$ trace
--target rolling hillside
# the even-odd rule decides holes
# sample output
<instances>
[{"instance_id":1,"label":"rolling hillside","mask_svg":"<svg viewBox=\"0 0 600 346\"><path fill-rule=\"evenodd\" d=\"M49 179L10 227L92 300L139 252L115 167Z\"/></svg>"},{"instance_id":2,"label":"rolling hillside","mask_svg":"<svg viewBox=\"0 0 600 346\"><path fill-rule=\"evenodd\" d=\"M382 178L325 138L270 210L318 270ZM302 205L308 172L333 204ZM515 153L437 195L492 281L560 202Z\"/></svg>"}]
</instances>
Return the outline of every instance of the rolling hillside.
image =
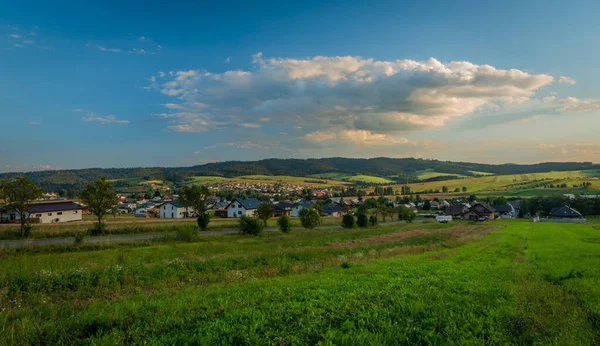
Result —
<instances>
[{"instance_id":1,"label":"rolling hillside","mask_svg":"<svg viewBox=\"0 0 600 346\"><path fill-rule=\"evenodd\" d=\"M434 179L448 179L443 177L491 175L531 174L554 171L594 170L600 169L600 165L589 162L545 163L527 165L507 164L495 165L461 162L455 162L406 158L399 159L390 158L355 159L349 158L324 158L320 159L268 159L257 161L231 161L188 167L105 168L98 168L20 173L8 173L0 174L0 179L23 175L29 176L35 183L47 191L72 188L79 189L89 182L100 176L104 176L111 180L124 179L159 180L180 185L187 178L195 176L237 177L244 176L286 176L303 177L329 174L332 180L337 180L334 176L342 177L359 175L370 176L381 179L366 179L371 181L386 182L393 179L399 183L406 181L406 175L411 176L412 181L425 179L419 178L417 172L421 172L421 177L429 176Z\"/></svg>"}]
</instances>

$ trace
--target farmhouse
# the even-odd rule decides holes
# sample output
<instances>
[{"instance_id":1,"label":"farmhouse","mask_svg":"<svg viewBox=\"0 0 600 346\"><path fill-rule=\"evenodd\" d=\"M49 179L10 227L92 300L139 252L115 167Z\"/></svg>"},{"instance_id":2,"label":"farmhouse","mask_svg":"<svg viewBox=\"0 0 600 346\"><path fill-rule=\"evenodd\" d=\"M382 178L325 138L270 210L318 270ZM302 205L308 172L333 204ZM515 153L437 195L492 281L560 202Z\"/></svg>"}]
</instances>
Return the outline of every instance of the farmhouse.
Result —
<instances>
[{"instance_id":1,"label":"farmhouse","mask_svg":"<svg viewBox=\"0 0 600 346\"><path fill-rule=\"evenodd\" d=\"M192 216L193 212L193 208L185 208L179 205L178 201L168 201L158 206L160 211L158 216L161 218L169 218L173 219L182 218L187 218Z\"/></svg>"},{"instance_id":2,"label":"farmhouse","mask_svg":"<svg viewBox=\"0 0 600 346\"><path fill-rule=\"evenodd\" d=\"M481 221L489 219L495 219L495 212L494 208L483 202L479 202L470 207L464 215L463 213L463 219L468 220L474 220Z\"/></svg>"},{"instance_id":3,"label":"farmhouse","mask_svg":"<svg viewBox=\"0 0 600 346\"><path fill-rule=\"evenodd\" d=\"M553 208L550 213L549 217L553 219L581 219L583 218L581 214L582 213L580 213L574 209L566 205L565 204L564 206Z\"/></svg>"},{"instance_id":4,"label":"farmhouse","mask_svg":"<svg viewBox=\"0 0 600 346\"><path fill-rule=\"evenodd\" d=\"M259 200L255 198L234 198L227 206L225 209L227 210L227 217L229 218L245 216L254 216L256 209L262 204Z\"/></svg>"},{"instance_id":5,"label":"farmhouse","mask_svg":"<svg viewBox=\"0 0 600 346\"><path fill-rule=\"evenodd\" d=\"M63 222L82 221L82 215L83 207L71 201L61 200L53 200L51 201L35 202L29 205L29 212L24 215L29 218L31 223L52 223ZM5 222L15 222L19 219L19 215L15 211L11 210L10 205L0 209L0 221Z\"/></svg>"}]
</instances>

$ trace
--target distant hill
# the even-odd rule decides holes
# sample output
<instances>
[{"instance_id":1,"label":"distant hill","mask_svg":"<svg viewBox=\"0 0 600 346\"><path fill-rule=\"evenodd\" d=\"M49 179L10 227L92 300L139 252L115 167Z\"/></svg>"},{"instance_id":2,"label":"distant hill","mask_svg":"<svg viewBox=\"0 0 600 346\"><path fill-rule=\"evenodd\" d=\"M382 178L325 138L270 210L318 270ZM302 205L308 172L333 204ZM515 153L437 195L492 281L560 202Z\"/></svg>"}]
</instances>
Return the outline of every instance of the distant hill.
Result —
<instances>
[{"instance_id":1,"label":"distant hill","mask_svg":"<svg viewBox=\"0 0 600 346\"><path fill-rule=\"evenodd\" d=\"M509 174L519 174L575 170L600 169L600 165L589 162L552 162L526 165L514 164L504 164L496 165L462 162L456 162L408 158L385 158L359 159L335 157L318 159L267 159L256 161L230 161L187 167L108 168L104 169L99 168L47 171L23 173L8 173L0 174L0 179L9 178L20 175L26 175L46 191L54 191L71 188L80 189L87 183L102 175L109 179L138 178L149 180L163 180L175 183L180 183L188 177L198 175L204 175L233 177L245 175L275 175L306 176L325 173L338 172L348 174L362 174L388 178L402 182L407 174L411 174L418 171L430 170L451 175L473 176L478 172L500 175Z\"/></svg>"}]
</instances>

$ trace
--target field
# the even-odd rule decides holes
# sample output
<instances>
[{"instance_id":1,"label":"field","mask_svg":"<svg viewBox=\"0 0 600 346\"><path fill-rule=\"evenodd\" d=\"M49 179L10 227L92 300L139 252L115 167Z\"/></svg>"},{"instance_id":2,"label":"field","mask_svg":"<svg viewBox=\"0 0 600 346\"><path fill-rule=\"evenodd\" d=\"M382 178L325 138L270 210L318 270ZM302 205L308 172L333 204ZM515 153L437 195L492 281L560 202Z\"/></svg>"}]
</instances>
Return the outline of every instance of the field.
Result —
<instances>
[{"instance_id":1,"label":"field","mask_svg":"<svg viewBox=\"0 0 600 346\"><path fill-rule=\"evenodd\" d=\"M451 174L447 173L437 172L431 169L419 171L416 172L418 180L424 180L436 177L456 176L456 174Z\"/></svg>"},{"instance_id":2,"label":"field","mask_svg":"<svg viewBox=\"0 0 600 346\"><path fill-rule=\"evenodd\" d=\"M442 186L447 186L451 192L458 188L462 190L463 186L467 187L467 193L450 193L449 195L466 195L475 194L478 196L496 196L500 195L507 196L530 197L536 196L569 193L585 193L594 194L600 187L600 181L598 171L565 171L563 172L550 172L530 174L510 175L493 175L478 177L471 177L460 179L410 184L412 192L420 192L428 190L442 190ZM542 185L551 183L555 185L560 184L567 184L567 188L543 188ZM578 185L584 182L589 182L593 185L589 189L573 188L574 184ZM401 186L397 185L393 189L400 190Z\"/></svg>"},{"instance_id":3,"label":"field","mask_svg":"<svg viewBox=\"0 0 600 346\"><path fill-rule=\"evenodd\" d=\"M183 229L189 229L195 227L196 223L194 219L158 219L156 218L148 219L128 217L114 217L109 216L106 220L106 235L138 234L147 233L173 233ZM32 225L32 230L29 239L67 238L86 233L96 221L90 217L86 217L83 222L69 223L39 224ZM224 218L212 218L208 228L209 231L217 231L227 229L236 229L238 224L238 219ZM0 240L11 240L20 239L20 230L18 225L8 225L4 224L0 226ZM325 217L321 219L321 226L341 225L341 218L333 217ZM291 226L300 228L301 224L298 218L290 218ZM276 218L272 218L268 223L268 227L276 227Z\"/></svg>"},{"instance_id":4,"label":"field","mask_svg":"<svg viewBox=\"0 0 600 346\"><path fill-rule=\"evenodd\" d=\"M394 182L389 179L381 177L368 175L358 174L360 175L342 173L338 172L332 172L330 173L325 173L313 175L311 177L319 179L329 179L339 181L355 182L359 182L379 184L389 184Z\"/></svg>"},{"instance_id":5,"label":"field","mask_svg":"<svg viewBox=\"0 0 600 346\"><path fill-rule=\"evenodd\" d=\"M600 259L598 252L600 241L598 226L505 221L480 224L415 224L364 230L335 230L295 231L290 234L270 233L261 237L231 236L204 237L189 243L168 241L101 247L76 246L0 252L0 344L207 344L311 345L406 344L489 344L590 345L600 343Z\"/></svg>"}]
</instances>

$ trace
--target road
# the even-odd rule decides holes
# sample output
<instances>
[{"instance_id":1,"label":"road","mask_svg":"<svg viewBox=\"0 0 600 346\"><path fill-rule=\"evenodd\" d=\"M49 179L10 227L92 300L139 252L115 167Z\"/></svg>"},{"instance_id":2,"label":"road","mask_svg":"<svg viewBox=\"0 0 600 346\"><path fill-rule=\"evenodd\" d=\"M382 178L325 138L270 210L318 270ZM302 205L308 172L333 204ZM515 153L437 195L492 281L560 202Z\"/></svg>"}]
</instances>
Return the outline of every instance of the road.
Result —
<instances>
[{"instance_id":1,"label":"road","mask_svg":"<svg viewBox=\"0 0 600 346\"><path fill-rule=\"evenodd\" d=\"M142 233L144 234L120 235L94 236L87 236L83 239L85 243L119 242L154 239L173 234L157 233ZM69 238L34 239L18 240L0 241L0 248L9 248L27 246L74 244L74 237ZM199 232L199 236L205 236L226 235L237 234L240 232L236 229L224 229L217 231L211 231ZM395 221L391 222L382 223L379 225L392 225L405 223L403 221ZM342 228L338 225L336 226L320 226L314 229L321 229ZM267 228L264 232L272 232L279 231L277 228ZM294 230L302 230L303 228L299 227L295 227ZM417 220L414 222L422 222L422 220Z\"/></svg>"}]
</instances>

